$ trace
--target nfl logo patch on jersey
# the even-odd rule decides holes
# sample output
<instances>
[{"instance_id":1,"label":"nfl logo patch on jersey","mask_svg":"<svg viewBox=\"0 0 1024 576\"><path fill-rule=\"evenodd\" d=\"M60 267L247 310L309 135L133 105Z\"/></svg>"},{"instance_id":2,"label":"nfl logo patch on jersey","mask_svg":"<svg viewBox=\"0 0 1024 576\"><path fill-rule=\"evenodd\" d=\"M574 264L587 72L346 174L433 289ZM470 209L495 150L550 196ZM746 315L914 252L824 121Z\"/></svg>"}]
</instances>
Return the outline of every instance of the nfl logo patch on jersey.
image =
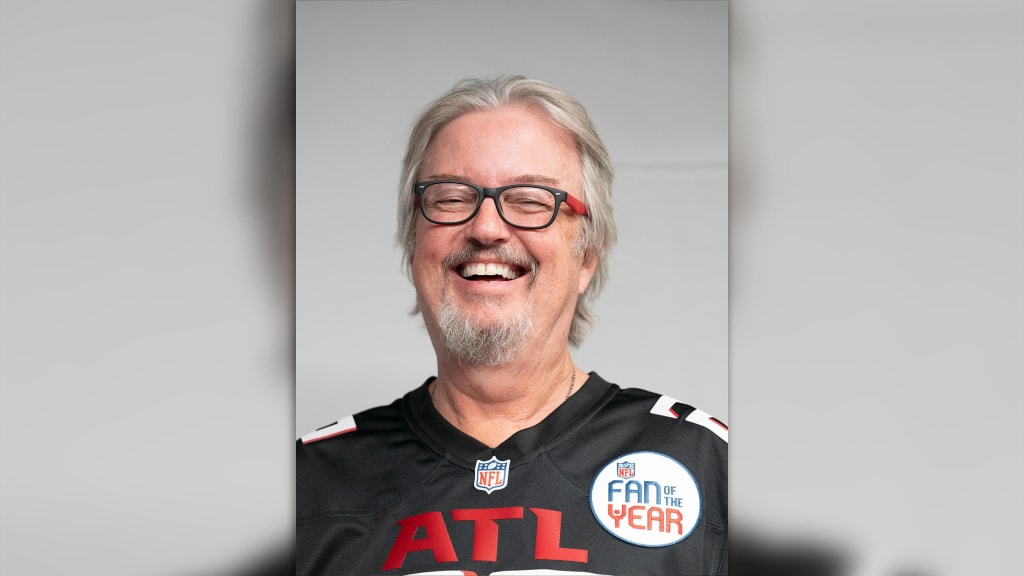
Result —
<instances>
[{"instance_id":1,"label":"nfl logo patch on jersey","mask_svg":"<svg viewBox=\"0 0 1024 576\"><path fill-rule=\"evenodd\" d=\"M622 478L631 478L635 476L635 462L622 461L622 462L617 463L617 475Z\"/></svg>"},{"instance_id":2,"label":"nfl logo patch on jersey","mask_svg":"<svg viewBox=\"0 0 1024 576\"><path fill-rule=\"evenodd\" d=\"M496 456L492 456L488 461L477 460L475 471L474 487L489 494L496 490L506 487L508 483L508 471L510 460L498 460Z\"/></svg>"}]
</instances>

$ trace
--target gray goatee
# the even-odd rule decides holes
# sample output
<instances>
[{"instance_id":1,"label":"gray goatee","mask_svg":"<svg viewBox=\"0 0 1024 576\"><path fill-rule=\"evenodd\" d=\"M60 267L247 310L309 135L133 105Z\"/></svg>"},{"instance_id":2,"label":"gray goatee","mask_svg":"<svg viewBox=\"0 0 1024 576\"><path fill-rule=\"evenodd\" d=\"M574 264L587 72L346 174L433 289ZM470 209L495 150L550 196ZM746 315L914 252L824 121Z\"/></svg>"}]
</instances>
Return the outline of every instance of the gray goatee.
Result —
<instances>
[{"instance_id":1,"label":"gray goatee","mask_svg":"<svg viewBox=\"0 0 1024 576\"><path fill-rule=\"evenodd\" d=\"M491 324L481 324L470 317L452 302L450 280L446 280L442 293L438 322L443 344L448 351L463 364L493 366L508 363L515 359L522 350L526 339L533 327L532 309L528 301L521 310L506 315ZM511 264L536 272L536 261L517 254L505 246L487 249L468 248L457 251L446 258L445 267L449 275L452 267L459 263L476 259L485 254ZM503 298L480 297L477 301L501 309ZM530 276L530 287L536 277Z\"/></svg>"}]
</instances>

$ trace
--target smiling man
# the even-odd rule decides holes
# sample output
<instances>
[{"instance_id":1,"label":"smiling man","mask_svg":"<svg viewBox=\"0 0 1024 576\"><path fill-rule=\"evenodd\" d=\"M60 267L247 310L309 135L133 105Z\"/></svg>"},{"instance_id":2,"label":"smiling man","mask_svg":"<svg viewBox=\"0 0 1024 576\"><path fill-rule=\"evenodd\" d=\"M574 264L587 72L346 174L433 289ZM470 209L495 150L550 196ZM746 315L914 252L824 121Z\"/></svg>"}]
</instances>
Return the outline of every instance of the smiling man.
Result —
<instances>
[{"instance_id":1,"label":"smiling man","mask_svg":"<svg viewBox=\"0 0 1024 576\"><path fill-rule=\"evenodd\" d=\"M422 315L437 357L437 375L393 404L347 417L300 438L297 462L297 574L513 574L534 569L552 573L627 574L727 574L727 429L719 420L671 398L638 389L623 389L575 366L568 346L579 346L592 316L589 308L607 274L605 257L616 236L610 201L612 170L607 153L584 107L564 90L521 76L464 81L425 108L410 136L399 194L399 233Z\"/></svg>"}]
</instances>

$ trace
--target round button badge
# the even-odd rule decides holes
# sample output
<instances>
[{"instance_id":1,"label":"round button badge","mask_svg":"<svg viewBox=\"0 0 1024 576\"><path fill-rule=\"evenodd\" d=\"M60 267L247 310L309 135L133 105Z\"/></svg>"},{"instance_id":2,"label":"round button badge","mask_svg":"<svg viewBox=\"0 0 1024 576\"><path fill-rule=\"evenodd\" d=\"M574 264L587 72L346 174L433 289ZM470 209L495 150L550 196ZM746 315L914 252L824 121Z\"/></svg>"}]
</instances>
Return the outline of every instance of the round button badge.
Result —
<instances>
[{"instance_id":1,"label":"round button badge","mask_svg":"<svg viewBox=\"0 0 1024 576\"><path fill-rule=\"evenodd\" d=\"M590 496L592 512L603 528L616 537L631 544L647 547L662 547L672 545L686 538L698 523L701 511L700 493L694 477L687 468L673 458L657 452L635 452L620 456L606 464L594 478Z\"/></svg>"}]
</instances>

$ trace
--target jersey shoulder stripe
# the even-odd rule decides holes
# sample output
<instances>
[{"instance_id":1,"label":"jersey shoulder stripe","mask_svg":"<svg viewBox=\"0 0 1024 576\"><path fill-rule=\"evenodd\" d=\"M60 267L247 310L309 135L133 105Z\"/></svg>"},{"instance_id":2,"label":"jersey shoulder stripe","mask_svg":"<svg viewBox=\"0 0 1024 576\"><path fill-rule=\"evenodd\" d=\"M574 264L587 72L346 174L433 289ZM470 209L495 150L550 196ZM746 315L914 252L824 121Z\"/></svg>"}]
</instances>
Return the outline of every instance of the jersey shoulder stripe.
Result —
<instances>
[{"instance_id":1,"label":"jersey shoulder stripe","mask_svg":"<svg viewBox=\"0 0 1024 576\"><path fill-rule=\"evenodd\" d=\"M301 443L305 445L314 442L354 431L357 429L354 417L349 415L331 424L322 427L301 437Z\"/></svg>"},{"instance_id":2,"label":"jersey shoulder stripe","mask_svg":"<svg viewBox=\"0 0 1024 576\"><path fill-rule=\"evenodd\" d=\"M705 427L728 444L728 428L724 423L703 411L682 403L668 395L661 395L650 410L651 414L677 419L684 415L686 421Z\"/></svg>"},{"instance_id":3,"label":"jersey shoulder stripe","mask_svg":"<svg viewBox=\"0 0 1024 576\"><path fill-rule=\"evenodd\" d=\"M673 408L674 405L679 403L679 401L667 395L661 395L649 412L652 414L669 417L669 418L678 419L679 415Z\"/></svg>"},{"instance_id":4,"label":"jersey shoulder stripe","mask_svg":"<svg viewBox=\"0 0 1024 576\"><path fill-rule=\"evenodd\" d=\"M712 416L701 410L694 408L692 412L686 417L687 421L703 426L715 434L728 444L728 427L723 423Z\"/></svg>"}]
</instances>

